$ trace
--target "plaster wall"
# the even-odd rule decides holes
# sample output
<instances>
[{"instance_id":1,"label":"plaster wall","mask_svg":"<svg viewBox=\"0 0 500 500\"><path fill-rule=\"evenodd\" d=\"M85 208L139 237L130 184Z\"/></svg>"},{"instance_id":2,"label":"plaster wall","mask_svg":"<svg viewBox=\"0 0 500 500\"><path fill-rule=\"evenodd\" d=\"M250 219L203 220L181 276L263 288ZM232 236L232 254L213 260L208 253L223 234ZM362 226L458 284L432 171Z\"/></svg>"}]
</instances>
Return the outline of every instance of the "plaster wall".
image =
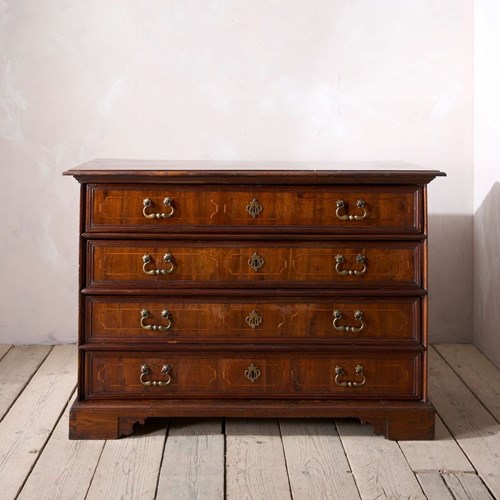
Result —
<instances>
[{"instance_id":1,"label":"plaster wall","mask_svg":"<svg viewBox=\"0 0 500 500\"><path fill-rule=\"evenodd\" d=\"M474 330L473 341L484 354L500 368L500 203L500 30L500 2L493 0L477 0L475 8L475 83L474 124L474 206L475 210L474 223Z\"/></svg>"},{"instance_id":2,"label":"plaster wall","mask_svg":"<svg viewBox=\"0 0 500 500\"><path fill-rule=\"evenodd\" d=\"M60 176L63 170L96 157L246 160L404 160L448 172L448 177L436 180L429 187L430 229L430 341L471 341L472 335L473 97L473 0L168 0L0 0L0 225L0 342L31 343L73 342L76 338L77 296L78 186L74 180Z\"/></svg>"}]
</instances>

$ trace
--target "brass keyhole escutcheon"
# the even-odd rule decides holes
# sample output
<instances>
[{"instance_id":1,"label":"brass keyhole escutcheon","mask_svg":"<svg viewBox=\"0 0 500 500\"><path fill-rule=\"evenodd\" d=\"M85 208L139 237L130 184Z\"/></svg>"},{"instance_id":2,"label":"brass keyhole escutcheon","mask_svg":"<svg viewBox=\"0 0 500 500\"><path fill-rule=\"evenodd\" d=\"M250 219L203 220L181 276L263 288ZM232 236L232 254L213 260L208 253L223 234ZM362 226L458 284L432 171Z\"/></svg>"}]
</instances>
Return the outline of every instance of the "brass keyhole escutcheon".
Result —
<instances>
[{"instance_id":1,"label":"brass keyhole escutcheon","mask_svg":"<svg viewBox=\"0 0 500 500\"><path fill-rule=\"evenodd\" d=\"M250 216L251 215L254 219L255 218L262 212L263 208L259 201L254 198L254 199L247 204L246 209L246 210Z\"/></svg>"},{"instance_id":2,"label":"brass keyhole escutcheon","mask_svg":"<svg viewBox=\"0 0 500 500\"><path fill-rule=\"evenodd\" d=\"M261 324L263 320L262 318L257 311L253 310L252 312L247 315L245 319L247 324L253 329L256 329Z\"/></svg>"},{"instance_id":3,"label":"brass keyhole escutcheon","mask_svg":"<svg viewBox=\"0 0 500 500\"><path fill-rule=\"evenodd\" d=\"M252 363L245 371L244 373L245 377L253 383L261 376L261 371Z\"/></svg>"},{"instance_id":4,"label":"brass keyhole escutcheon","mask_svg":"<svg viewBox=\"0 0 500 500\"><path fill-rule=\"evenodd\" d=\"M257 253L258 252L254 252L254 253L248 260L248 264L254 271L258 271L264 264L264 258Z\"/></svg>"}]
</instances>

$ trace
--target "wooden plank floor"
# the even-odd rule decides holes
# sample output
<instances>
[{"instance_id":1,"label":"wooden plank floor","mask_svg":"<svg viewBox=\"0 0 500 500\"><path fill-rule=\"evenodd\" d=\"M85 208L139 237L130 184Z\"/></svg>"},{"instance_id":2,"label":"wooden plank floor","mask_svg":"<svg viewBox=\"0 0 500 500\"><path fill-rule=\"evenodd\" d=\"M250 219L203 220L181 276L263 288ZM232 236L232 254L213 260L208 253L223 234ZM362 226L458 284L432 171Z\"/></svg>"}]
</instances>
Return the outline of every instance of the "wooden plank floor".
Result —
<instances>
[{"instance_id":1,"label":"wooden plank floor","mask_svg":"<svg viewBox=\"0 0 500 500\"><path fill-rule=\"evenodd\" d=\"M0 499L50 500L97 499L200 499L319 500L384 499L500 499L500 372L472 345L444 344L430 349L429 394L438 414L435 441L390 441L373 434L371 427L349 419L198 419L152 419L137 428L131 437L113 441L71 441L67 439L69 407L73 399L76 382L76 346L0 346Z\"/></svg>"}]
</instances>

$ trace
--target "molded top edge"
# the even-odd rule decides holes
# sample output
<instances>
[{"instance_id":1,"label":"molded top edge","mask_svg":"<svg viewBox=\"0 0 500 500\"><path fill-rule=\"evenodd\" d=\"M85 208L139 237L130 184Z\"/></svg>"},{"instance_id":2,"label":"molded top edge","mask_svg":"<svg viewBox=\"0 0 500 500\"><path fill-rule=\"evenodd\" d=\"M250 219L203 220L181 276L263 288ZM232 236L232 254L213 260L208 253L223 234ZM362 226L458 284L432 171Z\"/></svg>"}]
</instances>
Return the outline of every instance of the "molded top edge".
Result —
<instances>
[{"instance_id":1,"label":"molded top edge","mask_svg":"<svg viewBox=\"0 0 500 500\"><path fill-rule=\"evenodd\" d=\"M346 161L324 162L281 161L277 162L261 161L181 161L96 159L64 172L64 175L74 175L80 182L103 181L119 181L134 180L172 182L181 178L186 182L206 182L217 178L222 182L243 181L247 180L269 182L276 180L292 182L297 181L320 182L350 182L356 179L360 181L374 181L377 177L380 182L414 182L428 182L437 176L447 175L439 170L427 170L410 163L398 161L372 161L352 162Z\"/></svg>"}]
</instances>

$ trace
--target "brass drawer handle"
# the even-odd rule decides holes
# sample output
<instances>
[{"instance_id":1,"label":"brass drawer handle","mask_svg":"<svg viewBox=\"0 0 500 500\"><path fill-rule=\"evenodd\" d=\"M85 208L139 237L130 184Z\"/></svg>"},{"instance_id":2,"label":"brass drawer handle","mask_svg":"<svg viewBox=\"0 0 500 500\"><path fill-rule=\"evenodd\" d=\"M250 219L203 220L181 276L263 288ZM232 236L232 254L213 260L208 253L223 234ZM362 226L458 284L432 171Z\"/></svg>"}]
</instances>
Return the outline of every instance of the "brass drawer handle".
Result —
<instances>
[{"instance_id":1,"label":"brass drawer handle","mask_svg":"<svg viewBox=\"0 0 500 500\"><path fill-rule=\"evenodd\" d=\"M359 327L338 325L338 322L343 316L342 312L337 309L333 311L333 326L336 330L341 331L356 333L358 333L362 331L365 325L363 319L365 314L360 310L356 310L354 313L354 318L362 324Z\"/></svg>"},{"instance_id":2,"label":"brass drawer handle","mask_svg":"<svg viewBox=\"0 0 500 500\"><path fill-rule=\"evenodd\" d=\"M171 381L171 376L170 374L171 370L171 366L167 364L163 365L161 372L162 375L166 375L168 378L165 380L145 380L145 377L150 374L151 371L148 365L144 363L141 366L140 371L141 369L140 380L141 384L145 386L156 386L163 387L169 385Z\"/></svg>"},{"instance_id":3,"label":"brass drawer handle","mask_svg":"<svg viewBox=\"0 0 500 500\"><path fill-rule=\"evenodd\" d=\"M165 269L148 269L148 266L153 263L154 265L154 260L150 254L145 254L143 257L143 272L148 275L165 275L169 274L173 272L175 268L175 263L173 257L171 253L166 253L163 258L164 263L168 264L168 267Z\"/></svg>"},{"instance_id":4,"label":"brass drawer handle","mask_svg":"<svg viewBox=\"0 0 500 500\"><path fill-rule=\"evenodd\" d=\"M261 375L261 370L256 367L252 362L251 365L244 372L245 377L251 381L253 384Z\"/></svg>"},{"instance_id":5,"label":"brass drawer handle","mask_svg":"<svg viewBox=\"0 0 500 500\"><path fill-rule=\"evenodd\" d=\"M336 214L337 218L341 220L360 221L366 218L367 214L366 205L365 200L359 199L356 203L357 208L362 209L362 215L349 215L345 213L341 215L340 211L345 211L346 208L344 200L336 200Z\"/></svg>"},{"instance_id":6,"label":"brass drawer handle","mask_svg":"<svg viewBox=\"0 0 500 500\"><path fill-rule=\"evenodd\" d=\"M250 216L251 215L254 219L255 218L262 212L263 208L259 201L254 198L254 199L247 204L246 209L246 210Z\"/></svg>"},{"instance_id":7,"label":"brass drawer handle","mask_svg":"<svg viewBox=\"0 0 500 500\"><path fill-rule=\"evenodd\" d=\"M143 215L147 218L154 218L158 219L163 218L171 218L175 211L175 207L173 205L173 199L169 197L165 197L162 204L170 210L166 213L158 212L160 213L147 213L147 211L150 207L154 206L154 202L149 198L143 199Z\"/></svg>"},{"instance_id":8,"label":"brass drawer handle","mask_svg":"<svg viewBox=\"0 0 500 500\"><path fill-rule=\"evenodd\" d=\"M256 252L254 252L254 253L248 260L248 264L254 271L258 271L264 264L265 263L263 257L261 256Z\"/></svg>"},{"instance_id":9,"label":"brass drawer handle","mask_svg":"<svg viewBox=\"0 0 500 500\"><path fill-rule=\"evenodd\" d=\"M358 264L362 264L362 268L359 270L344 270L340 268L345 261L344 255L338 254L335 256L336 264L335 268L336 272L340 275L361 275L365 273L367 269L366 262L366 257L361 254L356 254L356 261Z\"/></svg>"},{"instance_id":10,"label":"brass drawer handle","mask_svg":"<svg viewBox=\"0 0 500 500\"><path fill-rule=\"evenodd\" d=\"M340 386L345 387L359 387L365 385L366 379L363 365L357 365L355 368L356 375L361 377L361 381L340 381L340 377L344 376L344 370L342 366L337 365L335 368L335 383Z\"/></svg>"},{"instance_id":11,"label":"brass drawer handle","mask_svg":"<svg viewBox=\"0 0 500 500\"><path fill-rule=\"evenodd\" d=\"M259 314L257 311L254 310L248 314L245 319L246 323L253 329L257 328L262 323L263 319Z\"/></svg>"},{"instance_id":12,"label":"brass drawer handle","mask_svg":"<svg viewBox=\"0 0 500 500\"><path fill-rule=\"evenodd\" d=\"M150 317L151 317L151 313L147 309L143 309L140 314L141 316L140 324L142 328L146 330L161 331L165 331L171 328L172 325L170 312L166 309L163 310L161 314L163 319L167 320L167 325L154 325L156 324L149 325L145 324L145 320Z\"/></svg>"}]
</instances>

